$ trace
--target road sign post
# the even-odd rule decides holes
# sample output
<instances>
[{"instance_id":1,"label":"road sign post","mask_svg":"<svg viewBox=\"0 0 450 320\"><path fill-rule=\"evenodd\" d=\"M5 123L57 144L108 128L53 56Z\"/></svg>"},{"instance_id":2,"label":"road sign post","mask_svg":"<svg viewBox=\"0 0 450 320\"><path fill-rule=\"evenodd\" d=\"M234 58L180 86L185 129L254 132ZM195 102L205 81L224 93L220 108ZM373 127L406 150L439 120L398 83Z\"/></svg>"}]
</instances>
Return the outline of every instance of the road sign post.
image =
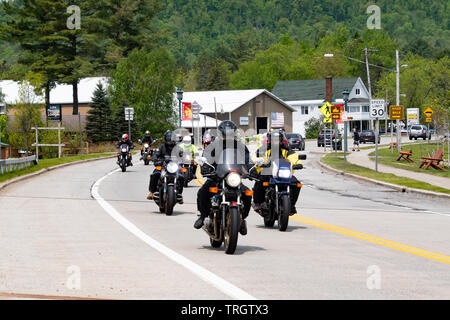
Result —
<instances>
[{"instance_id":1,"label":"road sign post","mask_svg":"<svg viewBox=\"0 0 450 320\"><path fill-rule=\"evenodd\" d=\"M381 99L371 99L370 102L370 117L375 120L375 142L376 152L375 167L375 171L378 172L378 147L379 125L379 118L382 118L386 116L385 113L385 100Z\"/></svg>"},{"instance_id":2,"label":"road sign post","mask_svg":"<svg viewBox=\"0 0 450 320\"><path fill-rule=\"evenodd\" d=\"M131 141L131 122L134 118L134 108L130 107L126 107L124 108L125 112L125 120L128 121L128 132L129 138Z\"/></svg>"}]
</instances>

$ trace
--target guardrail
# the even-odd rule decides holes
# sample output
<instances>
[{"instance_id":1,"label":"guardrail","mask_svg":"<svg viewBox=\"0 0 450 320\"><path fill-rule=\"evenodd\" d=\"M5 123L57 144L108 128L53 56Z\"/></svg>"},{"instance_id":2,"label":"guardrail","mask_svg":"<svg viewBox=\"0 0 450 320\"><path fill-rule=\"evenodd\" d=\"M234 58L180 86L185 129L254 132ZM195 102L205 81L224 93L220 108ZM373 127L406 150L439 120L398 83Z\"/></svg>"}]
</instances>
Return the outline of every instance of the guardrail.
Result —
<instances>
[{"instance_id":1,"label":"guardrail","mask_svg":"<svg viewBox=\"0 0 450 320\"><path fill-rule=\"evenodd\" d=\"M34 155L22 158L12 159L0 160L0 174L4 174L4 173L22 169L31 165L31 162L35 162L36 160L36 156Z\"/></svg>"}]
</instances>

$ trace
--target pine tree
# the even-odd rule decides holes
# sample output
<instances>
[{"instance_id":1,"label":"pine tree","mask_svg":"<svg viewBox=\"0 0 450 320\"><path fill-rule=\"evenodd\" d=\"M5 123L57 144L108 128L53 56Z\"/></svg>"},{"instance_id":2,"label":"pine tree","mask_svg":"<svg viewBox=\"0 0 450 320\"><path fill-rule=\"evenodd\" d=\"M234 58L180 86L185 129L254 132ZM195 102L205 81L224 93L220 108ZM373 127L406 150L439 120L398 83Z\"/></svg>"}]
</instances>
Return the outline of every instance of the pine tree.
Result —
<instances>
[{"instance_id":1,"label":"pine tree","mask_svg":"<svg viewBox=\"0 0 450 320\"><path fill-rule=\"evenodd\" d=\"M88 111L86 127L86 131L88 139L95 143L105 141L112 141L116 138L113 131L112 120L112 111L110 106L110 102L106 90L101 83L98 83L92 99L91 109Z\"/></svg>"}]
</instances>

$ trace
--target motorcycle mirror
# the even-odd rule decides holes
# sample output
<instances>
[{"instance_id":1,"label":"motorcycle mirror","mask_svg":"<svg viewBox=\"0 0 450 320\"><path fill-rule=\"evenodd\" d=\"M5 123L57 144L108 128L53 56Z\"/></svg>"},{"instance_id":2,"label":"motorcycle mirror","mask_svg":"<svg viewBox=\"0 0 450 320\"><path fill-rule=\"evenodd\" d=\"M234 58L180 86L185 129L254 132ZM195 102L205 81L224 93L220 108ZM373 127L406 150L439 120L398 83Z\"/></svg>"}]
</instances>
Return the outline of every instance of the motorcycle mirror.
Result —
<instances>
[{"instance_id":1,"label":"motorcycle mirror","mask_svg":"<svg viewBox=\"0 0 450 320\"><path fill-rule=\"evenodd\" d=\"M196 157L194 161L199 165L202 166L204 163L204 157Z\"/></svg>"},{"instance_id":2,"label":"motorcycle mirror","mask_svg":"<svg viewBox=\"0 0 450 320\"><path fill-rule=\"evenodd\" d=\"M139 144L142 144L142 140L140 138L138 141Z\"/></svg>"},{"instance_id":3,"label":"motorcycle mirror","mask_svg":"<svg viewBox=\"0 0 450 320\"><path fill-rule=\"evenodd\" d=\"M298 156L300 160L306 160L307 159L307 155L305 154L301 154Z\"/></svg>"}]
</instances>

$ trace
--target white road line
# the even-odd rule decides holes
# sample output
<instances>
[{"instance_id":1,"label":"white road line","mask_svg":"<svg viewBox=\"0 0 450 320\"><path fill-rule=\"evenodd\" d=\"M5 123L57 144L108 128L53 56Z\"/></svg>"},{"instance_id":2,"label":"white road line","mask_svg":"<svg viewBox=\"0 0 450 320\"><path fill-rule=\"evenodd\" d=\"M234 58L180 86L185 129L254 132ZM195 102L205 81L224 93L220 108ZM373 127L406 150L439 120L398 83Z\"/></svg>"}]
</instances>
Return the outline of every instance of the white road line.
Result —
<instances>
[{"instance_id":1,"label":"white road line","mask_svg":"<svg viewBox=\"0 0 450 320\"><path fill-rule=\"evenodd\" d=\"M257 299L244 291L199 265L186 258L147 235L136 226L124 217L114 208L99 195L99 187L102 181L110 175L120 170L120 168L109 173L95 182L91 190L91 194L108 214L130 232L150 246L173 261L186 268L194 274L206 282L212 285L225 294L234 299L245 300L255 300Z\"/></svg>"}]
</instances>

